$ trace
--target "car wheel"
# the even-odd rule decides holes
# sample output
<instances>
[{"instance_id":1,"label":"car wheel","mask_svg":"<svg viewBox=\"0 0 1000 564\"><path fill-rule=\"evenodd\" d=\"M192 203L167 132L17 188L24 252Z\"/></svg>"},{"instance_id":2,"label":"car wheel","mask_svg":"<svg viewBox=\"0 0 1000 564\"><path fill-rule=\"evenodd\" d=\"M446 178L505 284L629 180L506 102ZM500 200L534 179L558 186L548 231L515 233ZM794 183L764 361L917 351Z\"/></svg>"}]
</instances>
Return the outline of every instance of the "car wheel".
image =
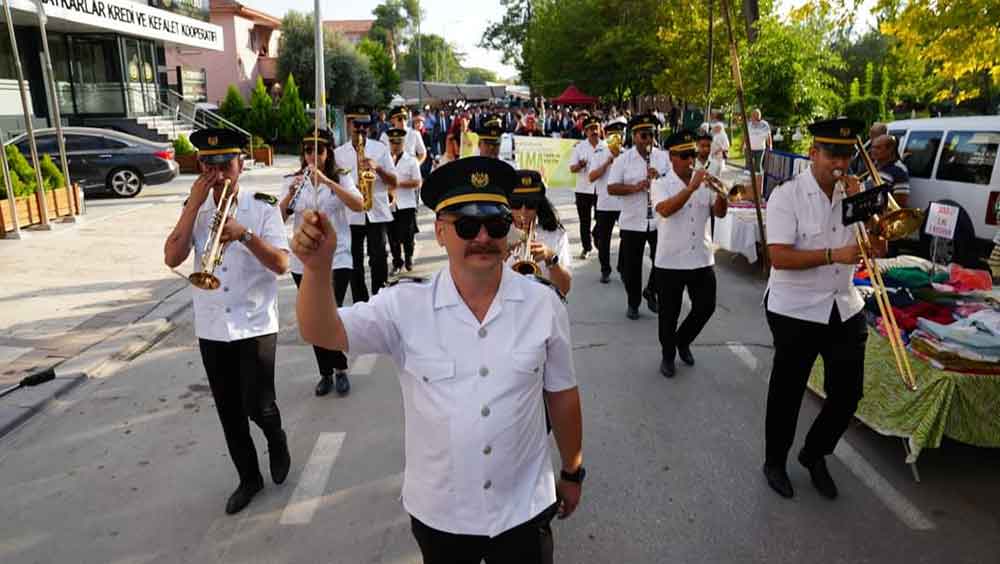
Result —
<instances>
[{"instance_id":1,"label":"car wheel","mask_svg":"<svg viewBox=\"0 0 1000 564\"><path fill-rule=\"evenodd\" d=\"M107 181L107 188L118 197L127 198L132 198L139 194L143 186L143 179L141 175L133 169L126 168L112 171L109 175Z\"/></svg>"}]
</instances>

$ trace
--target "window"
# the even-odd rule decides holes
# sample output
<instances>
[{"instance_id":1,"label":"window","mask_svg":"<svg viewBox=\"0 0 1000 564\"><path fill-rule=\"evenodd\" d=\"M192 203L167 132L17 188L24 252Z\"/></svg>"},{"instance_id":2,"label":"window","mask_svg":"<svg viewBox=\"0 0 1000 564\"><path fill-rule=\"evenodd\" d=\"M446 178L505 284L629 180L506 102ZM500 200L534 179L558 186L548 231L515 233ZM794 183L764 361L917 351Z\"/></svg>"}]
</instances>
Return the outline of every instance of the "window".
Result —
<instances>
[{"instance_id":1,"label":"window","mask_svg":"<svg viewBox=\"0 0 1000 564\"><path fill-rule=\"evenodd\" d=\"M12 47L10 43L5 25L0 34L0 79L16 79L16 67L12 51Z\"/></svg>"},{"instance_id":2,"label":"window","mask_svg":"<svg viewBox=\"0 0 1000 564\"><path fill-rule=\"evenodd\" d=\"M55 136L51 135L36 135L36 147L40 159L45 154L58 155L58 148ZM31 150L28 138L26 138L16 145L22 154L31 164Z\"/></svg>"},{"instance_id":3,"label":"window","mask_svg":"<svg viewBox=\"0 0 1000 564\"><path fill-rule=\"evenodd\" d=\"M67 135L65 138L66 149L68 152L85 151L92 151L101 150L103 146L102 140L98 137L83 135Z\"/></svg>"},{"instance_id":4,"label":"window","mask_svg":"<svg viewBox=\"0 0 1000 564\"><path fill-rule=\"evenodd\" d=\"M115 149L126 148L130 146L125 143L120 141L107 138L103 138L102 140L105 148L111 149Z\"/></svg>"},{"instance_id":5,"label":"window","mask_svg":"<svg viewBox=\"0 0 1000 564\"><path fill-rule=\"evenodd\" d=\"M955 131L949 133L943 149L937 174L937 179L979 184L989 184L992 175L997 153L998 144L1000 144L1000 132L989 132Z\"/></svg>"},{"instance_id":6,"label":"window","mask_svg":"<svg viewBox=\"0 0 1000 564\"><path fill-rule=\"evenodd\" d=\"M930 178L933 168L934 161L941 141L942 132L911 131L906 147L903 153L903 160L908 169L910 177L925 178Z\"/></svg>"},{"instance_id":7,"label":"window","mask_svg":"<svg viewBox=\"0 0 1000 564\"><path fill-rule=\"evenodd\" d=\"M902 147L903 140L906 134L907 130L890 130L888 134L896 140L897 153L899 153ZM897 158L901 159L901 155L897 154Z\"/></svg>"}]
</instances>

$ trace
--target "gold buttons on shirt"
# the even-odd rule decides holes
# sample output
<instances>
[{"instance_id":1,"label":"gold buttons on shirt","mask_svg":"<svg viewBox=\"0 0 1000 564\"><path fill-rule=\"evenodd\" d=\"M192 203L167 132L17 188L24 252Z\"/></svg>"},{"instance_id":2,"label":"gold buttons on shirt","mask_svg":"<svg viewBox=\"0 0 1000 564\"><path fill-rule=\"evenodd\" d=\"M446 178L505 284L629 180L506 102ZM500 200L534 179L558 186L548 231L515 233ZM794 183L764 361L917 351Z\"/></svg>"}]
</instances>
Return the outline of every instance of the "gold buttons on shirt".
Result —
<instances>
[{"instance_id":1,"label":"gold buttons on shirt","mask_svg":"<svg viewBox=\"0 0 1000 564\"><path fill-rule=\"evenodd\" d=\"M482 366L479 370L479 374L481 377L485 377L489 374L489 370L487 366Z\"/></svg>"},{"instance_id":2,"label":"gold buttons on shirt","mask_svg":"<svg viewBox=\"0 0 1000 564\"><path fill-rule=\"evenodd\" d=\"M484 447L483 452L484 455L488 455L491 454L492 450L491 446L490 445L486 445L488 446Z\"/></svg>"},{"instance_id":3,"label":"gold buttons on shirt","mask_svg":"<svg viewBox=\"0 0 1000 564\"><path fill-rule=\"evenodd\" d=\"M492 486L492 484L491 480L486 480L486 481L483 486L483 487L485 490L489 490Z\"/></svg>"},{"instance_id":4,"label":"gold buttons on shirt","mask_svg":"<svg viewBox=\"0 0 1000 564\"><path fill-rule=\"evenodd\" d=\"M225 313L230 313L231 311L232 310L228 307L225 308Z\"/></svg>"},{"instance_id":5,"label":"gold buttons on shirt","mask_svg":"<svg viewBox=\"0 0 1000 564\"><path fill-rule=\"evenodd\" d=\"M490 410L488 406L483 406L482 410L481 411L481 415L484 417L488 417L490 413Z\"/></svg>"}]
</instances>

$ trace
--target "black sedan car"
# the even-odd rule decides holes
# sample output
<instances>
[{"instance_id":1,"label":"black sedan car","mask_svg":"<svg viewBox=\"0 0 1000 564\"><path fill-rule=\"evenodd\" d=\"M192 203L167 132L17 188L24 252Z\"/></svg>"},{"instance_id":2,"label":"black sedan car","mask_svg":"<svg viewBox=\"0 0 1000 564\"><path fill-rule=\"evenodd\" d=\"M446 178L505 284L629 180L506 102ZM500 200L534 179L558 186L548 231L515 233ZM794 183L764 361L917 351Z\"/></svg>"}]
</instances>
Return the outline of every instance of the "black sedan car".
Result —
<instances>
[{"instance_id":1,"label":"black sedan car","mask_svg":"<svg viewBox=\"0 0 1000 564\"><path fill-rule=\"evenodd\" d=\"M63 131L66 147L66 152L71 179L88 192L107 191L119 197L128 198L137 196L144 186L169 182L177 176L180 167L173 159L173 147L168 143L159 143L117 131L96 128L76 127L64 127ZM55 163L60 166L58 146L54 128L35 130L36 144L40 158L45 154L49 154ZM30 149L27 134L21 134L7 143L16 145L22 154L30 161Z\"/></svg>"}]
</instances>

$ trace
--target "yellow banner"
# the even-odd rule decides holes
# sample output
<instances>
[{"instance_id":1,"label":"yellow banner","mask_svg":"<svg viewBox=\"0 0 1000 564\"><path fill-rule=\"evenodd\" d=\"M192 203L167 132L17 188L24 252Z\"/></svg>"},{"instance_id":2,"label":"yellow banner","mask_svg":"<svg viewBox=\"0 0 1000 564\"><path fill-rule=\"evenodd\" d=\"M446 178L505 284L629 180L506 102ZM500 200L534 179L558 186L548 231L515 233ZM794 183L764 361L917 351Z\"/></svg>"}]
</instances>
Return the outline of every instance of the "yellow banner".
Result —
<instances>
[{"instance_id":1,"label":"yellow banner","mask_svg":"<svg viewBox=\"0 0 1000 564\"><path fill-rule=\"evenodd\" d=\"M557 188L574 188L576 183L576 177L569 169L569 162L574 147L581 140L571 139L560 139L545 137L514 136L514 153L518 168L540 171L548 189Z\"/></svg>"},{"instance_id":2,"label":"yellow banner","mask_svg":"<svg viewBox=\"0 0 1000 564\"><path fill-rule=\"evenodd\" d=\"M469 157L478 154L478 147L479 137L476 133L467 131L463 133L460 149L460 157Z\"/></svg>"}]
</instances>

